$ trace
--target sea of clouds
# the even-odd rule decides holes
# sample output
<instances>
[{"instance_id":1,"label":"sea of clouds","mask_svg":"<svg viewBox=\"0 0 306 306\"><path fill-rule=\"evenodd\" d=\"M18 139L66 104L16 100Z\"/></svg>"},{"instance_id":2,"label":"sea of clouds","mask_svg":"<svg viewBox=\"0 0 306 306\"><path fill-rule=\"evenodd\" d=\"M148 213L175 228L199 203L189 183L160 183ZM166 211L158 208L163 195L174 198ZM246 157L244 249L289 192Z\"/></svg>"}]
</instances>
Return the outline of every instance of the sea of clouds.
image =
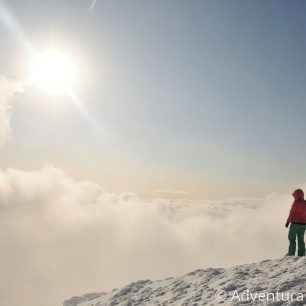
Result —
<instances>
[{"instance_id":1,"label":"sea of clouds","mask_svg":"<svg viewBox=\"0 0 306 306\"><path fill-rule=\"evenodd\" d=\"M113 194L106 191L100 186L90 181L77 182L65 174L63 170L46 164L42 169L35 171L26 171L11 169L0 171L0 265L1 274L0 287L1 304L7 306L61 305L61 301L74 295L87 292L109 290L139 279L156 279L183 274L194 269L212 266L218 267L250 262L268 258L282 257L286 253L287 241L287 233L284 225L290 205L290 198L283 195L271 195L262 200L233 200L216 202L160 199L144 200L134 193Z\"/></svg>"}]
</instances>

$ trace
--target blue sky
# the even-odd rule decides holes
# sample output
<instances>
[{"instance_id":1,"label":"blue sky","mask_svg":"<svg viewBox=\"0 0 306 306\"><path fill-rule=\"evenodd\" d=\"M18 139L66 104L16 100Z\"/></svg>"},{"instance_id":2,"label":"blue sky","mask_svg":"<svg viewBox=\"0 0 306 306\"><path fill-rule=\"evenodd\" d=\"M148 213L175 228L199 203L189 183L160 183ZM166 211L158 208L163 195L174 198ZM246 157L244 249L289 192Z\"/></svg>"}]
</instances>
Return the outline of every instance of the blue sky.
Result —
<instances>
[{"instance_id":1,"label":"blue sky","mask_svg":"<svg viewBox=\"0 0 306 306\"><path fill-rule=\"evenodd\" d=\"M100 134L71 106L68 98L63 96L49 97L30 88L18 99L12 119L13 132L11 141L1 149L0 156L4 167L36 168L47 162L60 166L78 179L92 179L111 191L134 191L146 196L152 196L151 190L167 188L186 191L195 197L214 198L245 196L260 197L271 192L289 192L300 183L305 182L306 165L305 161L306 103L305 73L306 69L306 2L299 1L98 1L92 11L88 11L91 1L4 1L32 45L39 49L51 45L59 49L65 48L78 55L80 69L78 95L93 115L111 134L107 140ZM19 40L1 24L0 31L0 73L10 78L22 78L27 60L27 52ZM62 110L51 107L62 103L68 106Z\"/></svg>"}]
</instances>

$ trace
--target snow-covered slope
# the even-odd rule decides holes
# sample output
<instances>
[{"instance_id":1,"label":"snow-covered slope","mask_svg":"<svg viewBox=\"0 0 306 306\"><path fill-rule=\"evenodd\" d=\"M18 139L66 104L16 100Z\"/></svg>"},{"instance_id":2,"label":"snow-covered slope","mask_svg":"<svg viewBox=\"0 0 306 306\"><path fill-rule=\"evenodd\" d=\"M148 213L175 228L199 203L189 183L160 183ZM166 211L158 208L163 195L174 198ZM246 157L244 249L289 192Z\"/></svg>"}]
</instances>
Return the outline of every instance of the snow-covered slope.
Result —
<instances>
[{"instance_id":1,"label":"snow-covered slope","mask_svg":"<svg viewBox=\"0 0 306 306\"><path fill-rule=\"evenodd\" d=\"M258 263L247 264L228 268L219 268L199 269L176 278L171 277L166 279L153 281L149 280L142 280L129 284L122 288L114 290L108 293L95 293L73 298L64 302L64 306L102 306L118 305L122 306L145 305L190 305L194 306L199 305L243 305L247 304L252 305L306 305L306 257L284 257L284 258L273 260L265 260Z\"/></svg>"}]
</instances>

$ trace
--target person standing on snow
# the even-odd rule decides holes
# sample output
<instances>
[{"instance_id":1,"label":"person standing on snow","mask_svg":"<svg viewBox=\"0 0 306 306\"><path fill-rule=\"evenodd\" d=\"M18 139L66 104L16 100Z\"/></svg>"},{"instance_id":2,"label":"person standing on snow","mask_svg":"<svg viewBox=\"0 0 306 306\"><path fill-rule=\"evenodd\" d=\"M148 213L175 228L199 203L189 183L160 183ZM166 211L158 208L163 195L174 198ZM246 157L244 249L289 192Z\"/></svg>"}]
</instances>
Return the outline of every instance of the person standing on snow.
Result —
<instances>
[{"instance_id":1,"label":"person standing on snow","mask_svg":"<svg viewBox=\"0 0 306 306\"><path fill-rule=\"evenodd\" d=\"M305 256L305 247L304 236L306 228L306 202L304 198L304 193L302 189L296 189L292 194L294 201L291 208L290 213L285 226L288 227L290 223L290 226L288 235L289 243L289 248L287 256L294 256L296 251L296 237L298 241L298 256Z\"/></svg>"}]
</instances>

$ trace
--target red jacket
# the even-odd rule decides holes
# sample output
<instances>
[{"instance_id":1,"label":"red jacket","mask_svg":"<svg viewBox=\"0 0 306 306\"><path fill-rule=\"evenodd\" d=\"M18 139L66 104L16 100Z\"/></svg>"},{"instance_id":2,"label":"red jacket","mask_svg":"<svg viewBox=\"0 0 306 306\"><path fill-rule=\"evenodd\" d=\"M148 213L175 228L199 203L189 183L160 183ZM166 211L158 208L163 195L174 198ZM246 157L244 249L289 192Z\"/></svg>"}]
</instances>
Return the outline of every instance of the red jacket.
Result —
<instances>
[{"instance_id":1,"label":"red jacket","mask_svg":"<svg viewBox=\"0 0 306 306\"><path fill-rule=\"evenodd\" d=\"M287 223L293 222L294 223L305 223L306 225L306 201L302 199L301 199L294 201L294 203L292 205L289 216L287 220Z\"/></svg>"}]
</instances>

